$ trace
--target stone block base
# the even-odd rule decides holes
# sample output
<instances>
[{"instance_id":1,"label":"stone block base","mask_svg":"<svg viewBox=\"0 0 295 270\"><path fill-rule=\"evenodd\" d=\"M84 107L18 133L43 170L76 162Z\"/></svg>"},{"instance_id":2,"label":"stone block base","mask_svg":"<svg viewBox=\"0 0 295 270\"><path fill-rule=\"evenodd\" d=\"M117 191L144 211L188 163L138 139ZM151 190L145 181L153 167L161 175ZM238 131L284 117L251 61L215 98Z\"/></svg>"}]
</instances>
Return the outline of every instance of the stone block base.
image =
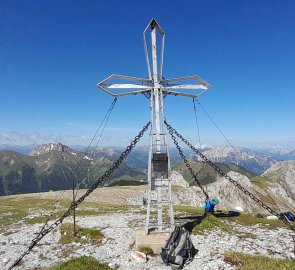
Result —
<instances>
[{"instance_id":1,"label":"stone block base","mask_svg":"<svg viewBox=\"0 0 295 270\"><path fill-rule=\"evenodd\" d=\"M153 250L154 254L160 254L162 250L162 247L164 247L170 235L170 233L164 232L157 232L151 233L147 235L144 229L140 229L140 230L135 231L135 247L137 251L138 249L138 248L142 246L151 248Z\"/></svg>"}]
</instances>

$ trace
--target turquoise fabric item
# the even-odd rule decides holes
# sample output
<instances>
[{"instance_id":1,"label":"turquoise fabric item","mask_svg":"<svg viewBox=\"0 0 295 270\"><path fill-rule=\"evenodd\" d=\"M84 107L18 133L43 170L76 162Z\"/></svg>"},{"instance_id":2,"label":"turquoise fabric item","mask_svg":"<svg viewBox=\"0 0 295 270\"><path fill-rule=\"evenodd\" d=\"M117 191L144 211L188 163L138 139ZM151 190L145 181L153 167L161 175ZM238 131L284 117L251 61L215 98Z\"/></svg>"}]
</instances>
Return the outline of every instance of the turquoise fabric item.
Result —
<instances>
[{"instance_id":1,"label":"turquoise fabric item","mask_svg":"<svg viewBox=\"0 0 295 270\"><path fill-rule=\"evenodd\" d=\"M216 204L219 204L219 199L218 198L214 198L213 201L215 201Z\"/></svg>"}]
</instances>

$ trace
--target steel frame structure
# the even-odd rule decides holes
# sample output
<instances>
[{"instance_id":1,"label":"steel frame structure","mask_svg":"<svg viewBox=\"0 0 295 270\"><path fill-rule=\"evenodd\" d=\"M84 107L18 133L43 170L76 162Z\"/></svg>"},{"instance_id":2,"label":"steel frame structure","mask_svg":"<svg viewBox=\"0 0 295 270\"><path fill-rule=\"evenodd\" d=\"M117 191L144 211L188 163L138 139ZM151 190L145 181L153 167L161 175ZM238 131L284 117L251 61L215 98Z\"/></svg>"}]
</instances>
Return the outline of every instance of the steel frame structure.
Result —
<instances>
[{"instance_id":1,"label":"steel frame structure","mask_svg":"<svg viewBox=\"0 0 295 270\"><path fill-rule=\"evenodd\" d=\"M205 91L209 89L210 85L197 75L176 78L164 79L163 74L164 48L165 42L165 33L156 20L152 19L143 32L144 47L148 72L148 78L141 78L114 74L97 84L97 87L114 97L119 97L131 95L144 94L149 93L150 101L151 125L149 143L148 172L148 190L146 224L145 229L148 234L151 228L157 228L159 232L163 230L163 204L167 204L170 218L170 222L169 226L172 231L174 228L174 218L171 187L171 168L168 143L166 134L167 132L164 123L164 95L184 96L185 97L195 98ZM163 153L167 155L167 173L156 172L153 166L153 158L154 154L160 154ZM157 214L157 225L153 224L151 217L152 205L154 201L156 202ZM158 62L157 47L157 33L162 38L160 58L162 59ZM149 53L146 36L149 30L151 30L151 56ZM128 83L112 83L112 80L123 80ZM199 90L199 93L191 93L186 90ZM194 82L187 84L181 82L189 80ZM123 91L115 94L115 90L121 90ZM151 68L150 61L153 63ZM166 196L166 200L162 199Z\"/></svg>"}]
</instances>

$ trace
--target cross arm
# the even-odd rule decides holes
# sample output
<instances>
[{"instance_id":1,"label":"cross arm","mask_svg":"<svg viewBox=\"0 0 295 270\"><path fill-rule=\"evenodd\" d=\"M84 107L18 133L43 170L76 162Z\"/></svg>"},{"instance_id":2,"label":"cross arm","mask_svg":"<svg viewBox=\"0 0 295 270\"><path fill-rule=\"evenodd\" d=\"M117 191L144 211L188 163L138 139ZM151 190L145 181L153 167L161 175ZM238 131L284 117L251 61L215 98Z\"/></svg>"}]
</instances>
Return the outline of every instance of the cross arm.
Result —
<instances>
[{"instance_id":1,"label":"cross arm","mask_svg":"<svg viewBox=\"0 0 295 270\"><path fill-rule=\"evenodd\" d=\"M187 80L194 80L200 83L201 85L197 87L203 87L201 88L194 88L198 85L196 85L192 88L185 87L185 89L197 89L208 90L210 88L210 84L208 83L200 77L196 75L190 75L192 76L188 76L176 78L166 79L162 78L161 81L161 83L167 83L168 85L164 87L169 87L169 85L170 82L184 81ZM177 88L177 84L173 84L174 88ZM181 88L182 87L178 87L179 88Z\"/></svg>"},{"instance_id":2,"label":"cross arm","mask_svg":"<svg viewBox=\"0 0 295 270\"><path fill-rule=\"evenodd\" d=\"M181 96L193 98L195 98L199 95L190 94L179 92L167 90L163 90L163 93L170 94L168 95Z\"/></svg>"},{"instance_id":3,"label":"cross arm","mask_svg":"<svg viewBox=\"0 0 295 270\"><path fill-rule=\"evenodd\" d=\"M193 90L208 90L208 87L207 87L203 85L186 84L174 84L170 85L164 86L165 89L176 89Z\"/></svg>"},{"instance_id":4,"label":"cross arm","mask_svg":"<svg viewBox=\"0 0 295 270\"><path fill-rule=\"evenodd\" d=\"M118 96L136 95L137 94L146 92L150 90L152 88L147 84L151 84L151 80L149 79L129 76L114 74L111 75L104 80L97 84L97 87L101 89L107 93L115 97ZM114 93L116 92L112 91L118 89L134 89L137 91L118 93ZM136 83L111 83L112 80L117 80L125 80L134 82Z\"/></svg>"}]
</instances>

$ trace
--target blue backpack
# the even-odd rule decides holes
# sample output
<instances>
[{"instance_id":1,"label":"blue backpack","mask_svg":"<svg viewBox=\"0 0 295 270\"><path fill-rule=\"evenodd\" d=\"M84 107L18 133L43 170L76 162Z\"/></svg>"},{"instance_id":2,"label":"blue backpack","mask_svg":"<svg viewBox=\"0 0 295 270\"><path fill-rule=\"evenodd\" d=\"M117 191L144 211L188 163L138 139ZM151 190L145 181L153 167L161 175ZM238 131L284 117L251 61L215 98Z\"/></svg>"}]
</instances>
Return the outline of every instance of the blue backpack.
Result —
<instances>
[{"instance_id":1,"label":"blue backpack","mask_svg":"<svg viewBox=\"0 0 295 270\"><path fill-rule=\"evenodd\" d=\"M295 217L294 214L290 213L292 212L287 212L286 214L287 218L291 221L295 221Z\"/></svg>"},{"instance_id":2,"label":"blue backpack","mask_svg":"<svg viewBox=\"0 0 295 270\"><path fill-rule=\"evenodd\" d=\"M285 219L286 218L290 221L295 221L295 217L293 213L289 212L283 212L285 213L280 213L279 216L281 219Z\"/></svg>"}]
</instances>

